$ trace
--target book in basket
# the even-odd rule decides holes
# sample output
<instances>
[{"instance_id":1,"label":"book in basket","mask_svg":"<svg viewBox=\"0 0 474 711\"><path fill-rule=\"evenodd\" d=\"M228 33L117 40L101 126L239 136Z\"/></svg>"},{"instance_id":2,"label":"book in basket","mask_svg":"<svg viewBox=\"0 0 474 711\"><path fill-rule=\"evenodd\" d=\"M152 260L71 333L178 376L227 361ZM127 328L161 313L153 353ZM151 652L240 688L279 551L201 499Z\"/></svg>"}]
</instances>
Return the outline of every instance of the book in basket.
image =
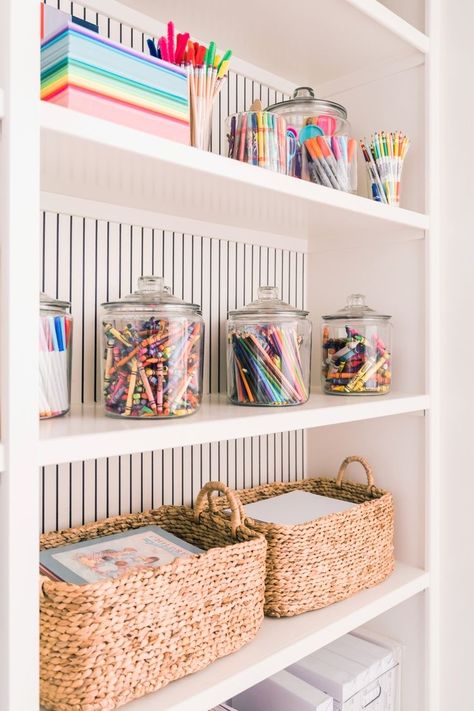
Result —
<instances>
[{"instance_id":1,"label":"book in basket","mask_svg":"<svg viewBox=\"0 0 474 711\"><path fill-rule=\"evenodd\" d=\"M149 525L111 535L44 550L40 553L40 572L52 579L78 584L91 583L110 578L117 578L133 569L162 566L179 557L188 557L194 554L198 554L203 551L155 525Z\"/></svg>"}]
</instances>

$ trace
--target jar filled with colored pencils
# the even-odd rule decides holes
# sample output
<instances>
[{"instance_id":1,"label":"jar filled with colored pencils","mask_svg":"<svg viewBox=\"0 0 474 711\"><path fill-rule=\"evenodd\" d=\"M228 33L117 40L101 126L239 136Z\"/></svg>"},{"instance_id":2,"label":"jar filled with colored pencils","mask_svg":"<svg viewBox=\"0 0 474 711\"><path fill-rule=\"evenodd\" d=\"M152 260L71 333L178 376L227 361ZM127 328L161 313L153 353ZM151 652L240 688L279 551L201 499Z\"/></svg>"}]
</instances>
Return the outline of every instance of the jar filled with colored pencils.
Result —
<instances>
[{"instance_id":1,"label":"jar filled with colored pencils","mask_svg":"<svg viewBox=\"0 0 474 711\"><path fill-rule=\"evenodd\" d=\"M254 406L281 406L300 405L308 400L310 387L310 369L312 325L307 318L308 312L298 309L279 299L278 287L263 286L258 289L258 299L241 309L229 312L227 330L228 341L227 358L227 387L228 397L232 404Z\"/></svg>"},{"instance_id":2,"label":"jar filled with colored pencils","mask_svg":"<svg viewBox=\"0 0 474 711\"><path fill-rule=\"evenodd\" d=\"M204 324L199 306L184 301L172 295L168 288L164 286L162 277L144 276L139 278L137 291L117 301L102 304L103 312L103 343L104 351L103 388L105 412L110 416L135 419L148 418L170 418L193 414L201 404L204 336Z\"/></svg>"},{"instance_id":3,"label":"jar filled with colored pencils","mask_svg":"<svg viewBox=\"0 0 474 711\"><path fill-rule=\"evenodd\" d=\"M322 383L324 391L329 394L344 395L381 395L389 392L391 387L391 371L392 367L391 344L392 327L390 316L379 313L365 305L365 297L361 294L353 294L348 297L346 307L333 314L323 316L322 333Z\"/></svg>"},{"instance_id":4,"label":"jar filled with colored pencils","mask_svg":"<svg viewBox=\"0 0 474 711\"><path fill-rule=\"evenodd\" d=\"M39 409L40 418L44 419L64 415L70 410L71 376L72 334L72 318L70 312L70 303L66 301L60 301L41 292L40 297L40 322L39 326L40 366L40 378Z\"/></svg>"}]
</instances>

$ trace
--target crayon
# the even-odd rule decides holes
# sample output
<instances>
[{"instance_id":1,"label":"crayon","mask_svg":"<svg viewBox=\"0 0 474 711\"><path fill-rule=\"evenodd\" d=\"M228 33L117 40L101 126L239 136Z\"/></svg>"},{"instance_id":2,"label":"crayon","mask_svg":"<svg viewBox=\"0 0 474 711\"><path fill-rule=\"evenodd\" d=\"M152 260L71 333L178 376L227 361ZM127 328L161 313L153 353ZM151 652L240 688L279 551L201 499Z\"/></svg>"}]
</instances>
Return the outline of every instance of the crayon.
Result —
<instances>
[{"instance_id":1,"label":"crayon","mask_svg":"<svg viewBox=\"0 0 474 711\"><path fill-rule=\"evenodd\" d=\"M330 328L325 324L322 333L322 350L323 354L322 373L323 388L326 393L333 394L359 395L368 394L382 394L390 391L391 384L391 355L384 343L377 333L373 333L369 338L346 324L346 335L331 339Z\"/></svg>"}]
</instances>

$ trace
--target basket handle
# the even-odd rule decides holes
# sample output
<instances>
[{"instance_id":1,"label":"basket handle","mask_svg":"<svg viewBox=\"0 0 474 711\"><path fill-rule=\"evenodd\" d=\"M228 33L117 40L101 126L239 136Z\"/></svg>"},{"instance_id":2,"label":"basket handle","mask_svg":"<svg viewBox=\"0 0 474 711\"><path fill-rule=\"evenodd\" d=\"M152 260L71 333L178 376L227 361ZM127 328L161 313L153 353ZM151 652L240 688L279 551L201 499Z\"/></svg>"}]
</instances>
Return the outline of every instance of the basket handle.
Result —
<instances>
[{"instance_id":1,"label":"basket handle","mask_svg":"<svg viewBox=\"0 0 474 711\"><path fill-rule=\"evenodd\" d=\"M349 464L353 462L358 462L364 467L367 477L368 486L367 487L369 494L375 486L375 483L373 475L372 470L368 462L364 457L356 455L352 455L345 458L341 464L338 473L336 480L336 485L338 488L342 488L343 481L346 470Z\"/></svg>"},{"instance_id":2,"label":"basket handle","mask_svg":"<svg viewBox=\"0 0 474 711\"><path fill-rule=\"evenodd\" d=\"M199 523L199 518L205 507L205 499L207 499L209 510L213 513L218 513L212 493L216 492L220 492L225 495L229 503L231 511L231 521L232 533L235 538L237 529L242 526L245 518L244 510L241 502L236 493L231 489L221 482L217 481L211 481L204 485L197 497L194 507L194 518L196 523Z\"/></svg>"}]
</instances>

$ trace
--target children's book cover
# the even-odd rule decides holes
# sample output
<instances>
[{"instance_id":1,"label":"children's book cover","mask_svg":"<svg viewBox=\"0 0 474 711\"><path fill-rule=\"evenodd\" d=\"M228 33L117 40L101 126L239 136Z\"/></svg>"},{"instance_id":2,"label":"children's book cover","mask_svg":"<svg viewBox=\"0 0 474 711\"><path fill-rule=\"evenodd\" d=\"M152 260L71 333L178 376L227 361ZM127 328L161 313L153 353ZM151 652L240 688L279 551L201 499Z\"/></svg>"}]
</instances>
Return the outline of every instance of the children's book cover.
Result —
<instances>
[{"instance_id":1,"label":"children's book cover","mask_svg":"<svg viewBox=\"0 0 474 711\"><path fill-rule=\"evenodd\" d=\"M53 579L79 584L92 583L103 579L120 577L132 569L163 566L176 558L202 553L200 549L191 545L157 526L152 525L141 528L43 551L40 556L40 571Z\"/></svg>"}]
</instances>

